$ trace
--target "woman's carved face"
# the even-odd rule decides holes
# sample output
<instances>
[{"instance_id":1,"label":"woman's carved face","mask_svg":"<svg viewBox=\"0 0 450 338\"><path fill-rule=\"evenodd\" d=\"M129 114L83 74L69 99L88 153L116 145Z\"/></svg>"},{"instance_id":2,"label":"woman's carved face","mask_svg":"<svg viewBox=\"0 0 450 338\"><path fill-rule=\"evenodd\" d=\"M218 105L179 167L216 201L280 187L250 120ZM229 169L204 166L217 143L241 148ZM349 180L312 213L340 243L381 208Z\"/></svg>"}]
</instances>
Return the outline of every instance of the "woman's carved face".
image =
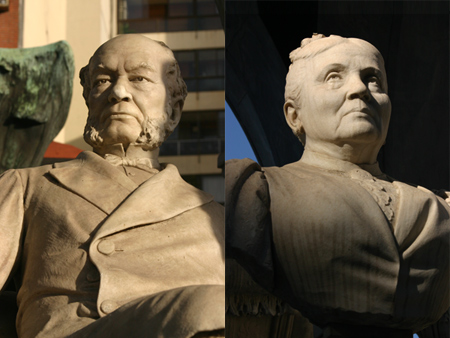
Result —
<instances>
[{"instance_id":1,"label":"woman's carved face","mask_svg":"<svg viewBox=\"0 0 450 338\"><path fill-rule=\"evenodd\" d=\"M317 143L325 145L331 143L338 144L351 143L364 143L381 147L385 140L389 123L391 111L391 104L387 92L387 86L386 75L382 58L378 51L370 44L361 40L352 39L347 42L339 44L315 56L304 61L304 76L301 80L301 98L298 109L298 115L306 135L306 144L310 146Z\"/></svg>"}]
</instances>

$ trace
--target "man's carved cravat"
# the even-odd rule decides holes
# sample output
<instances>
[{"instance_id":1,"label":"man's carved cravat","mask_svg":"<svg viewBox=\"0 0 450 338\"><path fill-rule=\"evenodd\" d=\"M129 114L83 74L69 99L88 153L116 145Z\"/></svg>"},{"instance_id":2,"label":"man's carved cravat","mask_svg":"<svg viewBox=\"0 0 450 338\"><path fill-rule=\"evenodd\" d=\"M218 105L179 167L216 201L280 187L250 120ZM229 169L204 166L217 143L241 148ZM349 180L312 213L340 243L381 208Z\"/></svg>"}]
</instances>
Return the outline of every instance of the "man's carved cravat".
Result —
<instances>
[{"instance_id":1,"label":"man's carved cravat","mask_svg":"<svg viewBox=\"0 0 450 338\"><path fill-rule=\"evenodd\" d=\"M133 158L121 157L116 155L110 154L105 154L105 159L111 164L115 166L129 166L147 170L150 169L154 169L156 173L159 168L159 162L148 158Z\"/></svg>"}]
</instances>

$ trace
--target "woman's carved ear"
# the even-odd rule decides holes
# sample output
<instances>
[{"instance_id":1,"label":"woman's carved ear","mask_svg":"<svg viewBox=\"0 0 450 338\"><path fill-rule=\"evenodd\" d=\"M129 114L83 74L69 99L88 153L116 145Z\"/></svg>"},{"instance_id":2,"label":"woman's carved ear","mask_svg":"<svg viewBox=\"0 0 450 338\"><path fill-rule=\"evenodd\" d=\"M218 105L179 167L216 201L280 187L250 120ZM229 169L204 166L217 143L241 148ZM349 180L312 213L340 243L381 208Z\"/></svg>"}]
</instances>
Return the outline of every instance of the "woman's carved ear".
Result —
<instances>
[{"instance_id":1,"label":"woman's carved ear","mask_svg":"<svg viewBox=\"0 0 450 338\"><path fill-rule=\"evenodd\" d=\"M297 106L293 100L289 99L287 99L283 107L285 116L287 123L294 133L295 135L304 134L304 129L301 121L300 114L301 109Z\"/></svg>"}]
</instances>

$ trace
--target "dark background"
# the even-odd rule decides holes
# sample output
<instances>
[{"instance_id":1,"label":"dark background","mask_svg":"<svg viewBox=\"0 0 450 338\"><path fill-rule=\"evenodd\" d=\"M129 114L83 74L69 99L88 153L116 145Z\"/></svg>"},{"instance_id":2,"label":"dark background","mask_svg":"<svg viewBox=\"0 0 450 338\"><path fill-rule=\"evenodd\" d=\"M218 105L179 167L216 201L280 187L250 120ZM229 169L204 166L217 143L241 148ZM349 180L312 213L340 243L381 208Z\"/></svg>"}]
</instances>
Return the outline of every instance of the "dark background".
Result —
<instances>
[{"instance_id":1,"label":"dark background","mask_svg":"<svg viewBox=\"0 0 450 338\"><path fill-rule=\"evenodd\" d=\"M290 63L288 54L300 45L301 40L315 32L327 35L334 34L367 40L379 49L385 60L392 110L392 116L387 140L379 155L380 168L392 177L404 182L420 184L428 188L444 188L448 190L450 186L449 111L449 1L226 1L226 99L244 130L261 165L265 166L282 165L299 160L302 153L302 146L286 124L283 113L285 77Z\"/></svg>"}]
</instances>

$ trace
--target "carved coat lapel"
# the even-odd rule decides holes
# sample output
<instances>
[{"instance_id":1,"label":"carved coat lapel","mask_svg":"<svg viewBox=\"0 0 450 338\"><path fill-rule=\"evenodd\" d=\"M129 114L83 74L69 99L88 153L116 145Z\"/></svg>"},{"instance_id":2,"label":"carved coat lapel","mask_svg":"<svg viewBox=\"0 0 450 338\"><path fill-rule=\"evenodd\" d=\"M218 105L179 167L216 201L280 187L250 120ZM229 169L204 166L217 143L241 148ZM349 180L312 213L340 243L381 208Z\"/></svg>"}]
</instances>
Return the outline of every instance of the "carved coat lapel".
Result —
<instances>
[{"instance_id":1,"label":"carved coat lapel","mask_svg":"<svg viewBox=\"0 0 450 338\"><path fill-rule=\"evenodd\" d=\"M205 204L213 200L213 196L202 191L186 183L180 176L176 167L170 164L166 164L164 169L139 186L113 213L106 221L95 236L97 238L107 236L113 233L125 230L132 227L164 221L174 217L184 212Z\"/></svg>"},{"instance_id":2,"label":"carved coat lapel","mask_svg":"<svg viewBox=\"0 0 450 338\"><path fill-rule=\"evenodd\" d=\"M56 163L53 169L48 173L55 178L61 185L70 191L82 197L109 215L131 192L133 192L138 186L130 179L98 155L89 151L85 151L78 156L76 160L62 163Z\"/></svg>"},{"instance_id":3,"label":"carved coat lapel","mask_svg":"<svg viewBox=\"0 0 450 338\"><path fill-rule=\"evenodd\" d=\"M163 170L139 186L94 152L85 151L78 156L76 160L57 164L48 172L66 189L82 197L109 215L95 236L97 238L101 237L136 226L158 222L169 219L186 211L207 203L213 200L212 196L186 183L180 176L176 167L168 163Z\"/></svg>"}]
</instances>

